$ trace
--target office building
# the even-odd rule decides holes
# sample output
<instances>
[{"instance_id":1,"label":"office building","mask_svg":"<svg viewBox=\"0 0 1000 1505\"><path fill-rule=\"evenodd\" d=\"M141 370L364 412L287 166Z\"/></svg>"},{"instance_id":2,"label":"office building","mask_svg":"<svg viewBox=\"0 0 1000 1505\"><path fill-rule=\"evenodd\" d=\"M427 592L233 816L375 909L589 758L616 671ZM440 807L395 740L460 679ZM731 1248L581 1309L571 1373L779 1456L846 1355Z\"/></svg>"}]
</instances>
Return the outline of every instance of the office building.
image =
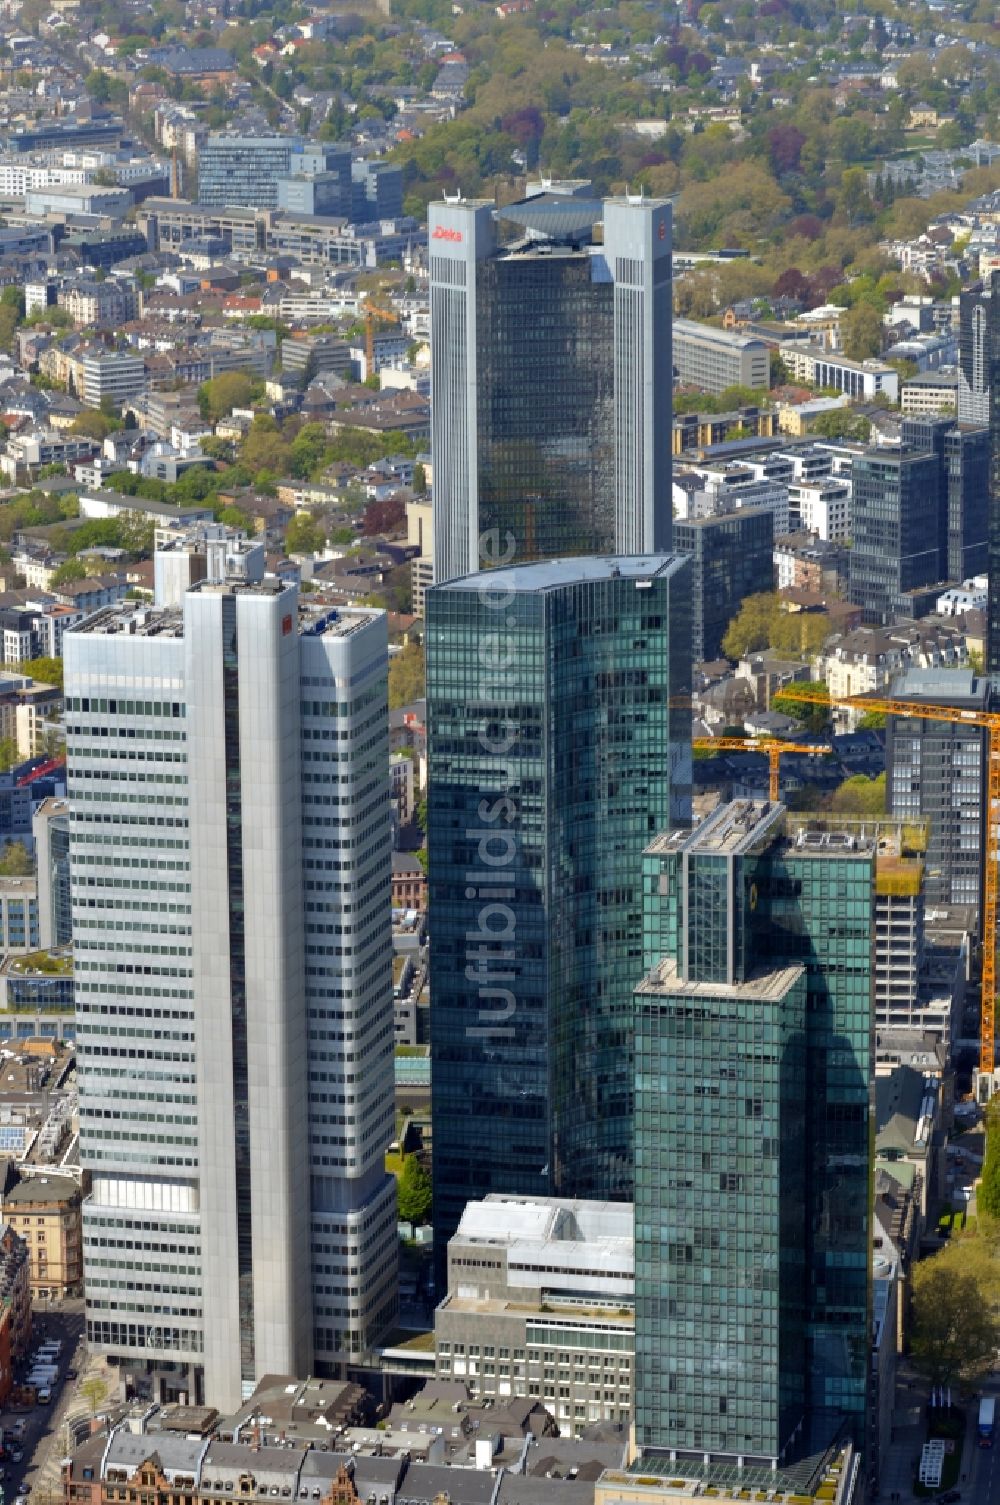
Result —
<instances>
[{"instance_id":1,"label":"office building","mask_svg":"<svg viewBox=\"0 0 1000 1505\"><path fill-rule=\"evenodd\" d=\"M429 209L435 580L446 581L492 565L581 554L638 554L669 548L671 523L671 211L667 201L581 198L550 191L500 209L485 201L432 204Z\"/></svg>"},{"instance_id":2,"label":"office building","mask_svg":"<svg viewBox=\"0 0 1000 1505\"><path fill-rule=\"evenodd\" d=\"M959 364L957 410L959 421L979 425L988 425L990 421L991 369L995 347L995 312L991 286L980 283L959 295Z\"/></svg>"},{"instance_id":3,"label":"office building","mask_svg":"<svg viewBox=\"0 0 1000 1505\"><path fill-rule=\"evenodd\" d=\"M630 1423L634 1348L633 1208L628 1204L493 1195L468 1205L448 1246L448 1291L435 1313L435 1366L438 1377L464 1379L475 1397L538 1397L556 1420L563 1435L575 1435L600 1422L626 1426Z\"/></svg>"},{"instance_id":4,"label":"office building","mask_svg":"<svg viewBox=\"0 0 1000 1505\"><path fill-rule=\"evenodd\" d=\"M739 801L720 807L692 833L664 833L648 847L645 874L647 976L635 992L636 1441L644 1453L667 1455L676 1477L709 1464L778 1467L830 1445L845 1423L858 1446L866 1443L871 1321L869 1149L872 1059L872 950L876 833L792 823L780 805Z\"/></svg>"},{"instance_id":5,"label":"office building","mask_svg":"<svg viewBox=\"0 0 1000 1505\"><path fill-rule=\"evenodd\" d=\"M770 508L749 506L740 509L674 521L674 543L679 552L691 555L692 583L691 649L694 664L722 657L722 639L746 596L774 589L773 545L774 541L773 512Z\"/></svg>"},{"instance_id":6,"label":"office building","mask_svg":"<svg viewBox=\"0 0 1000 1505\"><path fill-rule=\"evenodd\" d=\"M215 208L238 206L245 208L278 208L278 182L291 176L293 155L302 152L303 144L300 138L280 135L252 137L229 133L211 133L198 149L198 201L200 206Z\"/></svg>"},{"instance_id":7,"label":"office building","mask_svg":"<svg viewBox=\"0 0 1000 1505\"><path fill-rule=\"evenodd\" d=\"M1000 270L992 274L989 285L960 295L960 363L959 418L989 425L990 463L988 550L989 595L986 669L989 674L1000 674Z\"/></svg>"},{"instance_id":8,"label":"office building","mask_svg":"<svg viewBox=\"0 0 1000 1505\"><path fill-rule=\"evenodd\" d=\"M350 147L330 143L314 142L295 148L290 154L287 176L279 177L277 184L277 208L297 214L330 216L350 219L352 208L352 181Z\"/></svg>"},{"instance_id":9,"label":"office building","mask_svg":"<svg viewBox=\"0 0 1000 1505\"><path fill-rule=\"evenodd\" d=\"M960 424L949 418L928 416L904 418L901 433L902 444L917 450L930 450L938 462L939 538L939 573L941 579L964 581L986 572L988 563L990 436L988 427Z\"/></svg>"},{"instance_id":10,"label":"office building","mask_svg":"<svg viewBox=\"0 0 1000 1505\"><path fill-rule=\"evenodd\" d=\"M654 831L690 818L690 566L675 555L556 560L470 576L430 590L426 596L430 965L435 987L432 1020L435 1233L442 1255L468 1201L495 1193L627 1201L633 1184L630 992L641 972L641 853Z\"/></svg>"},{"instance_id":11,"label":"office building","mask_svg":"<svg viewBox=\"0 0 1000 1505\"><path fill-rule=\"evenodd\" d=\"M932 452L907 449L872 448L855 457L852 467L852 525L853 541L849 569L849 600L864 609L865 621L884 626L914 613L905 593L942 581L941 532L941 474L937 457Z\"/></svg>"},{"instance_id":12,"label":"office building","mask_svg":"<svg viewBox=\"0 0 1000 1505\"><path fill-rule=\"evenodd\" d=\"M365 224L373 221L399 219L403 213L403 171L398 164L381 160L357 160L350 163L350 199L349 216L353 224Z\"/></svg>"},{"instance_id":13,"label":"office building","mask_svg":"<svg viewBox=\"0 0 1000 1505\"><path fill-rule=\"evenodd\" d=\"M933 720L889 717L886 742L887 810L896 818L930 822L924 887L927 900L931 904L980 906L984 855L986 795L986 740L982 728ZM970 672L911 669L892 683L894 697L979 711L989 708L990 689L987 681Z\"/></svg>"},{"instance_id":14,"label":"office building","mask_svg":"<svg viewBox=\"0 0 1000 1505\"><path fill-rule=\"evenodd\" d=\"M395 1187L383 1164L393 1125L386 624L382 612L299 604L296 587L276 579L222 578L211 570L172 606L105 608L66 637L66 690L81 1151L91 1187L84 1213L88 1343L128 1368L174 1372L176 1390L231 1408L264 1373L336 1372L365 1359L395 1316L396 1299Z\"/></svg>"},{"instance_id":15,"label":"office building","mask_svg":"<svg viewBox=\"0 0 1000 1505\"><path fill-rule=\"evenodd\" d=\"M673 324L673 357L677 384L701 389L717 396L728 388L737 386L767 391L770 387L770 349L765 341L755 336L739 334L685 319L674 319Z\"/></svg>"},{"instance_id":16,"label":"office building","mask_svg":"<svg viewBox=\"0 0 1000 1505\"><path fill-rule=\"evenodd\" d=\"M831 388L856 400L869 400L881 395L896 403L899 396L899 373L895 367L877 359L855 361L816 345L799 346L789 343L782 347L782 358L794 380L808 382L821 388Z\"/></svg>"},{"instance_id":17,"label":"office building","mask_svg":"<svg viewBox=\"0 0 1000 1505\"><path fill-rule=\"evenodd\" d=\"M35 844L37 893L38 943L41 948L47 950L68 944L72 938L69 849L69 806L66 800L50 797L41 802L32 816L32 832Z\"/></svg>"}]
</instances>

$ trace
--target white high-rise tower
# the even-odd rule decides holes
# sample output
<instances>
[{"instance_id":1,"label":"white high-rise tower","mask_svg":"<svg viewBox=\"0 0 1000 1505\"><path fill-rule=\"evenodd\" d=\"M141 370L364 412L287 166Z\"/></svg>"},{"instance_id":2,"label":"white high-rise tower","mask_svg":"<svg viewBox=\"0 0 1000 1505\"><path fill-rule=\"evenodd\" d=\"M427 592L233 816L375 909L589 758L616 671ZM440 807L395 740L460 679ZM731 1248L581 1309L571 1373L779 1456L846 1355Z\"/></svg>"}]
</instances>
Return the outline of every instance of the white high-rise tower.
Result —
<instances>
[{"instance_id":1,"label":"white high-rise tower","mask_svg":"<svg viewBox=\"0 0 1000 1505\"><path fill-rule=\"evenodd\" d=\"M93 1184L83 1212L88 1340L132 1369L175 1367L179 1387L220 1407L234 1407L264 1373L299 1373L361 1362L396 1316L395 1189L383 1166L393 1113L386 627L384 613L301 605L296 587L244 576L200 580L174 604L151 608L127 604L100 612L66 637L66 691L82 1158Z\"/></svg>"}]
</instances>

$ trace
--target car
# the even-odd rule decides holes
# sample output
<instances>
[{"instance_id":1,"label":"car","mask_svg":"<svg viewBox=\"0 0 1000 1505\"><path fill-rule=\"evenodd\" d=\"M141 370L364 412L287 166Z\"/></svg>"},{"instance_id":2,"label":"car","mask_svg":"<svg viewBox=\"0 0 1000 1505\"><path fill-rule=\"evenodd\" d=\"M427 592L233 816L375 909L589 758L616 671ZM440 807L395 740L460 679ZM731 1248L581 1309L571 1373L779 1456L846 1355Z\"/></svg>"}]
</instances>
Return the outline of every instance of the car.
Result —
<instances>
[{"instance_id":1,"label":"car","mask_svg":"<svg viewBox=\"0 0 1000 1505\"><path fill-rule=\"evenodd\" d=\"M66 1379L70 1381L76 1380L78 1376L78 1371L72 1367L66 1370Z\"/></svg>"},{"instance_id":2,"label":"car","mask_svg":"<svg viewBox=\"0 0 1000 1505\"><path fill-rule=\"evenodd\" d=\"M11 1459L15 1464L20 1463L23 1459L23 1449L16 1447L11 1450Z\"/></svg>"},{"instance_id":3,"label":"car","mask_svg":"<svg viewBox=\"0 0 1000 1505\"><path fill-rule=\"evenodd\" d=\"M960 1490L950 1490L936 1497L935 1505L956 1505L962 1498Z\"/></svg>"}]
</instances>

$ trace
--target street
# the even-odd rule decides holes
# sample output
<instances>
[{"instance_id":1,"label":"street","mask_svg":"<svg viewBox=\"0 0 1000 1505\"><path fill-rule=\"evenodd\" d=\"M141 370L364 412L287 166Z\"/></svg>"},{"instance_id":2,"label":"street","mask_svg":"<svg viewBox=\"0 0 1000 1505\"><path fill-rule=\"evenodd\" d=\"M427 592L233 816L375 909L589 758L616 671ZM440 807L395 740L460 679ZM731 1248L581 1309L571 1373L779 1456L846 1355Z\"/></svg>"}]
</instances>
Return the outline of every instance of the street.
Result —
<instances>
[{"instance_id":1,"label":"street","mask_svg":"<svg viewBox=\"0 0 1000 1505\"><path fill-rule=\"evenodd\" d=\"M51 1453L59 1454L55 1442L72 1406L78 1382L66 1382L66 1371L73 1367L82 1379L85 1356L82 1342L84 1325L82 1301L68 1301L61 1306L44 1312L36 1311L33 1318L31 1353L45 1340L59 1339L63 1345L59 1361L59 1375L50 1405L5 1410L0 1416L8 1454L4 1462L3 1499L9 1505L21 1490L34 1491L35 1501L40 1503L50 1496L57 1481L49 1476L39 1490L40 1475ZM19 1420L24 1422L24 1435L20 1442L13 1441L12 1429ZM16 1464L9 1455L12 1444L23 1451L22 1461ZM19 1379L27 1373L27 1363L16 1366L16 1374Z\"/></svg>"}]
</instances>

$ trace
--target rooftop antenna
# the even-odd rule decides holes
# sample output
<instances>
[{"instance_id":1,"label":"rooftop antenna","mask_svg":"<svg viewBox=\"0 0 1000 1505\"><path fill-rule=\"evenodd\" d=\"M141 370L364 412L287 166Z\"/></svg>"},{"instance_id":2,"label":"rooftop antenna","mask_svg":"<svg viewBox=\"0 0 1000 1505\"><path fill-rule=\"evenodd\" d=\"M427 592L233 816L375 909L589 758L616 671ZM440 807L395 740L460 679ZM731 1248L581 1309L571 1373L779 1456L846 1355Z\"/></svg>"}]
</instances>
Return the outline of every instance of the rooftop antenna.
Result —
<instances>
[{"instance_id":1,"label":"rooftop antenna","mask_svg":"<svg viewBox=\"0 0 1000 1505\"><path fill-rule=\"evenodd\" d=\"M637 194L631 192L628 184L626 184L626 202L631 205L641 205L644 200L644 187L641 183Z\"/></svg>"},{"instance_id":2,"label":"rooftop antenna","mask_svg":"<svg viewBox=\"0 0 1000 1505\"><path fill-rule=\"evenodd\" d=\"M462 193L460 189L451 197L445 190L443 197L444 197L444 202L449 204L456 203L460 203L462 200Z\"/></svg>"}]
</instances>

